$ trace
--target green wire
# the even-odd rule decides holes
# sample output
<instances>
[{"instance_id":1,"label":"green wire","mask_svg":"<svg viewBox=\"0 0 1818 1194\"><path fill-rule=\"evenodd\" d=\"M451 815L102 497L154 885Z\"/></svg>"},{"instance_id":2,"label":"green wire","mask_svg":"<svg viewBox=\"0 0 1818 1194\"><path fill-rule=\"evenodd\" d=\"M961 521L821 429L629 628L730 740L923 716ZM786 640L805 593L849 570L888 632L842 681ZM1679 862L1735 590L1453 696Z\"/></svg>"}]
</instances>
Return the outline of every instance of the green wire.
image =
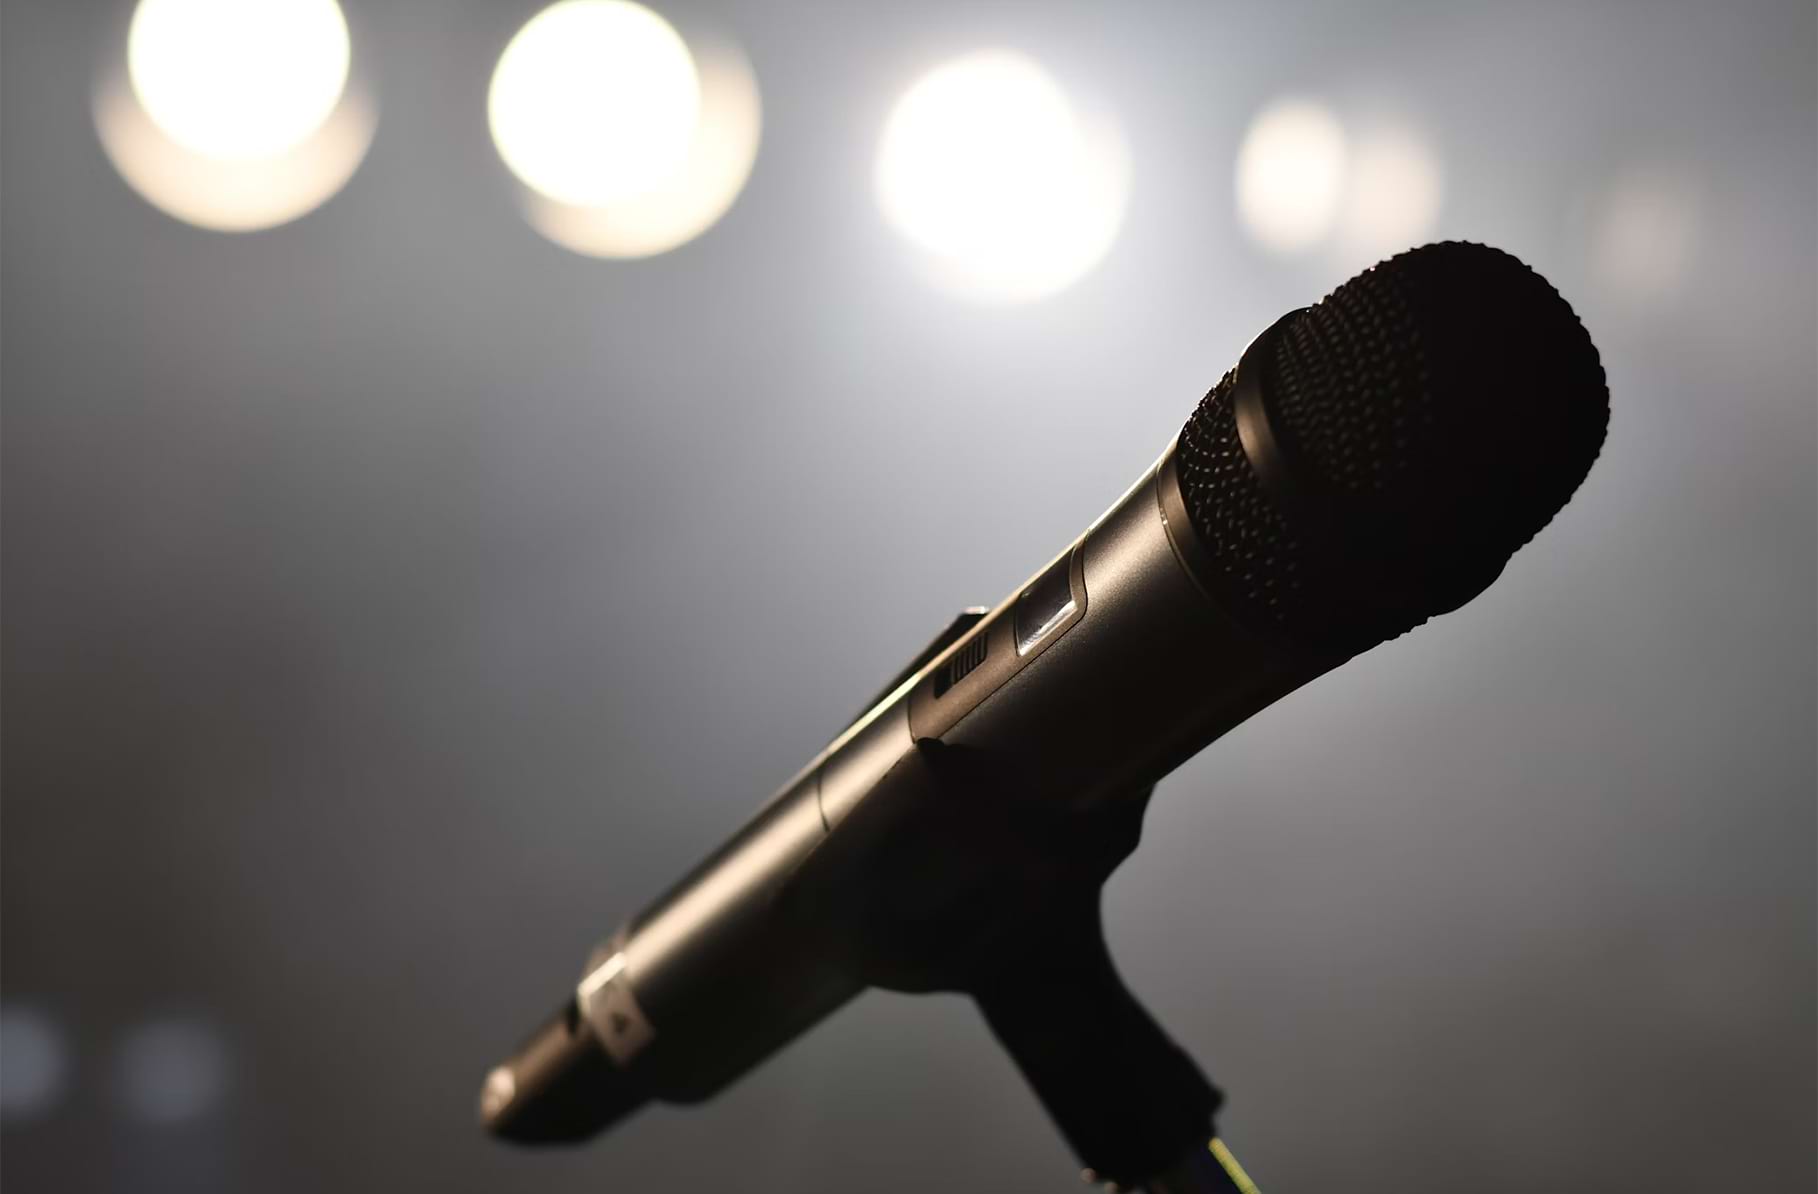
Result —
<instances>
[{"instance_id":1,"label":"green wire","mask_svg":"<svg viewBox=\"0 0 1818 1194\"><path fill-rule=\"evenodd\" d=\"M1210 1152L1241 1194L1260 1194L1258 1188L1221 1139L1214 1137L1209 1144Z\"/></svg>"}]
</instances>

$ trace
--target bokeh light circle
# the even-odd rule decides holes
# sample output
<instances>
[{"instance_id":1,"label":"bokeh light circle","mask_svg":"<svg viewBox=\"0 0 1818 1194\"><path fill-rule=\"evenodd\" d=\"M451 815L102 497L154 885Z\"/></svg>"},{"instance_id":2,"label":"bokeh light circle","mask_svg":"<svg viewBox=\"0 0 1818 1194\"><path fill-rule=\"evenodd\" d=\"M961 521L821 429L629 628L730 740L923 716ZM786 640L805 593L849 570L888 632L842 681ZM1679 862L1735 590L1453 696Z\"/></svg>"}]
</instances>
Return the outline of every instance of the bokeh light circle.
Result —
<instances>
[{"instance_id":1,"label":"bokeh light circle","mask_svg":"<svg viewBox=\"0 0 1818 1194\"><path fill-rule=\"evenodd\" d=\"M489 89L488 112L492 138L505 164L527 187L558 203L581 206L607 204L653 190L676 172L687 156L699 117L700 87L693 56L676 30L653 11L625 0L562 0L534 16L512 39L499 59Z\"/></svg>"},{"instance_id":2,"label":"bokeh light circle","mask_svg":"<svg viewBox=\"0 0 1818 1194\"><path fill-rule=\"evenodd\" d=\"M146 202L178 220L211 231L239 233L268 229L295 220L322 205L344 187L367 155L377 123L376 103L351 63L352 38L336 0L144 0L121 25L94 84L93 117L102 149L124 182Z\"/></svg>"},{"instance_id":3,"label":"bokeh light circle","mask_svg":"<svg viewBox=\"0 0 1818 1194\"><path fill-rule=\"evenodd\" d=\"M1397 125L1375 128L1355 138L1350 157L1345 207L1340 232L1348 246L1361 255L1373 258L1399 252L1431 237L1445 195L1443 173L1437 158L1425 142L1409 128Z\"/></svg>"},{"instance_id":4,"label":"bokeh light circle","mask_svg":"<svg viewBox=\"0 0 1818 1194\"><path fill-rule=\"evenodd\" d=\"M1013 51L982 51L948 62L922 77L899 98L885 125L874 174L878 200L888 223L936 262L942 276L972 296L998 300L1026 300L1054 293L1081 277L1104 257L1119 230L1127 197L1128 165L1120 136L1108 121L1082 118L1056 81L1037 63Z\"/></svg>"},{"instance_id":5,"label":"bokeh light circle","mask_svg":"<svg viewBox=\"0 0 1818 1194\"><path fill-rule=\"evenodd\" d=\"M175 143L206 157L230 159L268 158L295 147L325 122L338 103L349 79L350 43L346 21L335 0L140 0L129 25L126 65L133 92L153 123Z\"/></svg>"},{"instance_id":6,"label":"bokeh light circle","mask_svg":"<svg viewBox=\"0 0 1818 1194\"><path fill-rule=\"evenodd\" d=\"M1237 157L1236 192L1239 214L1253 237L1266 247L1283 253L1306 250L1330 235L1338 219L1345 192L1348 148L1344 131L1336 117L1325 106L1309 100L1291 99L1275 102L1258 115L1245 136Z\"/></svg>"},{"instance_id":7,"label":"bokeh light circle","mask_svg":"<svg viewBox=\"0 0 1818 1194\"><path fill-rule=\"evenodd\" d=\"M1623 165L1614 173L1595 200L1589 259L1595 279L1630 305L1658 302L1680 289L1690 273L1700 230L1700 189L1688 169L1660 163Z\"/></svg>"},{"instance_id":8,"label":"bokeh light circle","mask_svg":"<svg viewBox=\"0 0 1818 1194\"><path fill-rule=\"evenodd\" d=\"M525 187L522 199L527 222L550 240L574 253L602 258L635 259L667 252L701 235L727 212L741 192L752 170L761 137L761 101L754 73L744 54L730 40L696 33L689 37L700 83L700 114L685 157L675 170L649 190L606 203L583 205L562 203Z\"/></svg>"},{"instance_id":9,"label":"bokeh light circle","mask_svg":"<svg viewBox=\"0 0 1818 1194\"><path fill-rule=\"evenodd\" d=\"M31 1008L8 1005L0 1009L0 1119L11 1125L39 1118L53 1108L64 1092L68 1067L67 1053L61 1033L46 1015Z\"/></svg>"},{"instance_id":10,"label":"bokeh light circle","mask_svg":"<svg viewBox=\"0 0 1818 1194\"><path fill-rule=\"evenodd\" d=\"M117 1061L117 1092L123 1109L136 1120L152 1125L174 1125L192 1121L214 1111L227 1088L228 1060L226 1046L208 1024L193 1019L166 1019L147 1022L134 1029L123 1041Z\"/></svg>"}]
</instances>

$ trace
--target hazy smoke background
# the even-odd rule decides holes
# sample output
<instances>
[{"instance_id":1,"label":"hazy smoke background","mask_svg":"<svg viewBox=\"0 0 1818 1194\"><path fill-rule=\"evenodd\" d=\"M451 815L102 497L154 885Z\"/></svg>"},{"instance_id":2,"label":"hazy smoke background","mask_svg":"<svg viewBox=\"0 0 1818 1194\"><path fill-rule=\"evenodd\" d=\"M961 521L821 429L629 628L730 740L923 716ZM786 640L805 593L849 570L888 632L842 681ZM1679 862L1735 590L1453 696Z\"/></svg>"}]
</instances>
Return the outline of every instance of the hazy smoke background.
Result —
<instances>
[{"instance_id":1,"label":"hazy smoke background","mask_svg":"<svg viewBox=\"0 0 1818 1194\"><path fill-rule=\"evenodd\" d=\"M1108 889L1111 941L1131 984L1231 1096L1225 1132L1268 1191L1811 1190L1815 1177L1815 882L1818 21L1811 4L675 4L663 11L714 16L745 45L765 95L765 139L749 186L720 226L669 255L622 264L569 255L526 227L483 129L487 72L534 2L351 3L382 105L373 149L342 195L291 226L233 237L182 226L138 200L108 166L89 116L97 58L126 17L117 5L9 0L4 11L0 312L4 321L4 1176L8 1190L1068 1190L1072 1160L966 1003L869 994L709 1106L650 1110L592 1149L532 1156L488 1143L473 1125L479 1077L575 976L589 946L726 834L960 605L997 600L1120 493L1254 332L1360 265L1339 251L1276 257L1245 236L1231 177L1246 126L1278 95L1412 113L1435 147L1446 184L1434 234L1490 241L1531 261L1576 304L1605 355L1615 409L1607 451L1573 505L1470 607L1351 664L1232 733L1163 786L1142 848ZM1130 142L1130 209L1106 262L1067 292L1031 305L971 306L924 284L875 210L869 170L891 99L934 61L992 44L1019 47L1110 101Z\"/></svg>"}]
</instances>

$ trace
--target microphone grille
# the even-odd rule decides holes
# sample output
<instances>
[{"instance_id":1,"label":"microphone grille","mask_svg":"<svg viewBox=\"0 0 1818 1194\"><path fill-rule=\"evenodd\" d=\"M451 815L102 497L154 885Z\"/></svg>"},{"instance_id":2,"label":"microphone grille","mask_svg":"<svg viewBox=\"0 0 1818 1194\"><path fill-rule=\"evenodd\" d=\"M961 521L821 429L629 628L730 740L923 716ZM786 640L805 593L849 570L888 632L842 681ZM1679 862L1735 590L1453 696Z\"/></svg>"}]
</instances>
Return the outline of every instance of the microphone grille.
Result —
<instances>
[{"instance_id":1,"label":"microphone grille","mask_svg":"<svg viewBox=\"0 0 1818 1194\"><path fill-rule=\"evenodd\" d=\"M1319 303L1284 322L1243 367L1260 369L1261 408L1279 456L1259 467L1236 432L1233 379L1229 375L1207 396L1184 429L1176 462L1190 518L1233 597L1300 638L1328 648L1355 652L1463 603L1493 580L1511 555L1551 519L1580 484L1600 450L1608 420L1608 393L1597 351L1573 310L1543 278L1509 254L1478 244L1451 242L1410 250L1352 278Z\"/></svg>"}]
</instances>

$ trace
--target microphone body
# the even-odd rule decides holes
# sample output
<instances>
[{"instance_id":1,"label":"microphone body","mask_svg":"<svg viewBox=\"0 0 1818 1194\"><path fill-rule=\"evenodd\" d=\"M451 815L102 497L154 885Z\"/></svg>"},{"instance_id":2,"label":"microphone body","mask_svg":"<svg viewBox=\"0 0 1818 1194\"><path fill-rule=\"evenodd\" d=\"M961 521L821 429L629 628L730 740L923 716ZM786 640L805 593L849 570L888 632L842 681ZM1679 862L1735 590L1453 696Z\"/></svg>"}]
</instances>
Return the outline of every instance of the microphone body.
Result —
<instances>
[{"instance_id":1,"label":"microphone body","mask_svg":"<svg viewBox=\"0 0 1818 1194\"><path fill-rule=\"evenodd\" d=\"M573 1033L579 1049L600 1048L633 1091L596 1101L602 1128L645 1096L685 1104L710 1097L873 981L817 928L815 910L783 905L790 883L818 849L837 850L842 822L868 801L909 809L938 802L928 770L914 765L919 741L979 750L1031 791L1061 793L1079 811L1105 801L1145 797L1157 781L1229 728L1342 661L1233 616L1216 598L1218 579L1198 558L1172 445L1095 524L1024 584L886 694L767 802L730 840L596 950L576 988L575 1002L552 1022ZM936 864L932 888L963 888L968 880ZM932 903L939 893L897 890L894 901ZM517 1074L514 1093L527 1093L537 1078ZM565 1124L555 1138L577 1134Z\"/></svg>"},{"instance_id":2,"label":"microphone body","mask_svg":"<svg viewBox=\"0 0 1818 1194\"><path fill-rule=\"evenodd\" d=\"M1318 307L1289 315L1258 337L1150 469L1093 525L995 608L964 618L724 845L595 951L563 1009L486 1081L481 1115L496 1135L527 1142L589 1137L651 1098L688 1104L711 1096L867 986L970 991L1088 1164L1119 1149L1094 1135L1117 1114L1099 1088L1144 1054L1140 1074L1172 1073L1169 1100L1191 1106L1187 1119L1112 1173L1127 1184L1160 1174L1194 1133L1202 1149L1219 1099L1116 982L1097 925L1097 885L1133 846L1149 789L1176 766L1252 714L1352 656L1476 595L1578 485L1601 443L1608 404L1594 350L1562 299L1515 259L1477 245L1418 249L1351 281ZM1495 314L1455 310L1455 300L1485 293L1515 313L1505 320L1571 366L1562 417L1516 440L1504 391L1520 382ZM1078 1008L1130 1026L1127 1039L1083 1068L1069 1060L1064 988L1080 992ZM1491 357L1483 402L1428 404L1428 390ZM1463 468L1449 449L1468 435L1490 446ZM1121 1130L1140 1136L1163 1111L1147 1111Z\"/></svg>"}]
</instances>

